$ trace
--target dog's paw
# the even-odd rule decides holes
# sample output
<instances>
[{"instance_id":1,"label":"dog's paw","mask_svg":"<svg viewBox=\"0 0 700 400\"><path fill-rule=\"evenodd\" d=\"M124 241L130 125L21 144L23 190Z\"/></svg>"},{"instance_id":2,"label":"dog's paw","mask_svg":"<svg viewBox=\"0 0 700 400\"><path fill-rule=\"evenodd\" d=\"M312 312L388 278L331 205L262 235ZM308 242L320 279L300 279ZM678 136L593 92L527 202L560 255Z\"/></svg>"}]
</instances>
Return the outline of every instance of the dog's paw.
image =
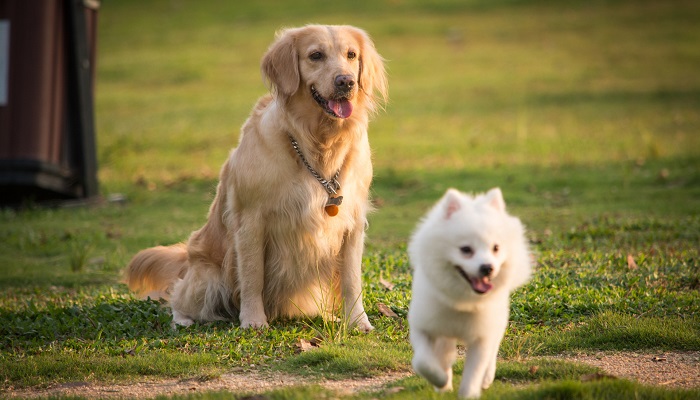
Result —
<instances>
[{"instance_id":1,"label":"dog's paw","mask_svg":"<svg viewBox=\"0 0 700 400\"><path fill-rule=\"evenodd\" d=\"M420 359L414 356L412 365L415 372L427 380L435 387L437 391L446 391L452 389L451 380L449 376L445 372L437 363L430 362L424 359Z\"/></svg>"},{"instance_id":2,"label":"dog's paw","mask_svg":"<svg viewBox=\"0 0 700 400\"><path fill-rule=\"evenodd\" d=\"M357 325L357 329L364 333L368 333L373 330L374 330L374 328L369 321L365 321L361 323L358 323Z\"/></svg>"},{"instance_id":3,"label":"dog's paw","mask_svg":"<svg viewBox=\"0 0 700 400\"><path fill-rule=\"evenodd\" d=\"M487 375L484 379L481 386L482 389L488 389L492 384L494 380L494 376L489 376Z\"/></svg>"},{"instance_id":4,"label":"dog's paw","mask_svg":"<svg viewBox=\"0 0 700 400\"><path fill-rule=\"evenodd\" d=\"M453 390L452 376L452 372L451 368L445 371L447 376L447 383L442 387L434 387L434 390L439 393L443 393L452 392Z\"/></svg>"},{"instance_id":5,"label":"dog's paw","mask_svg":"<svg viewBox=\"0 0 700 400\"><path fill-rule=\"evenodd\" d=\"M464 379L460 387L458 394L459 398L473 399L477 399L481 397L481 389L479 385L471 385L467 383L468 379Z\"/></svg>"},{"instance_id":6,"label":"dog's paw","mask_svg":"<svg viewBox=\"0 0 700 400\"><path fill-rule=\"evenodd\" d=\"M453 390L453 386L451 382L442 387L443 388L434 387L435 392L440 393L445 393L452 392Z\"/></svg>"},{"instance_id":7,"label":"dog's paw","mask_svg":"<svg viewBox=\"0 0 700 400\"><path fill-rule=\"evenodd\" d=\"M239 315L240 327L246 329L250 328L254 329L265 328L269 327L266 315L263 308L262 299L258 299L258 301L250 301L241 304L241 309Z\"/></svg>"},{"instance_id":8,"label":"dog's paw","mask_svg":"<svg viewBox=\"0 0 700 400\"><path fill-rule=\"evenodd\" d=\"M180 326L187 327L193 324L194 320L185 316L185 315L175 310L172 310L173 319L172 322L172 327L175 328L176 326Z\"/></svg>"},{"instance_id":9,"label":"dog's paw","mask_svg":"<svg viewBox=\"0 0 700 400\"><path fill-rule=\"evenodd\" d=\"M253 320L249 321L245 320L241 320L241 328L248 329L256 329L265 328L269 327L268 322L265 320Z\"/></svg>"},{"instance_id":10,"label":"dog's paw","mask_svg":"<svg viewBox=\"0 0 700 400\"><path fill-rule=\"evenodd\" d=\"M359 330L364 333L368 333L373 330L374 330L374 328L369 321L367 314L363 312L362 314L357 316L352 319L353 323L352 326L356 327Z\"/></svg>"}]
</instances>

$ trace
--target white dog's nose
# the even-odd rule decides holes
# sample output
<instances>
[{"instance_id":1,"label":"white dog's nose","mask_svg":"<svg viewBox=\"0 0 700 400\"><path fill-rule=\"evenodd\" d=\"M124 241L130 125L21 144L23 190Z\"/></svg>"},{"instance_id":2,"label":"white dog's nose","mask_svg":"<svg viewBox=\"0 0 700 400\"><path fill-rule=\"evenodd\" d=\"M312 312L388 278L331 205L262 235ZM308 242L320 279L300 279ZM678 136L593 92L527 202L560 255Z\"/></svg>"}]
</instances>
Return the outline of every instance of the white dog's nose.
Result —
<instances>
[{"instance_id":1,"label":"white dog's nose","mask_svg":"<svg viewBox=\"0 0 700 400\"><path fill-rule=\"evenodd\" d=\"M493 266L490 264L482 264L479 269L479 272L482 276L487 277L485 276L490 276L493 271Z\"/></svg>"}]
</instances>

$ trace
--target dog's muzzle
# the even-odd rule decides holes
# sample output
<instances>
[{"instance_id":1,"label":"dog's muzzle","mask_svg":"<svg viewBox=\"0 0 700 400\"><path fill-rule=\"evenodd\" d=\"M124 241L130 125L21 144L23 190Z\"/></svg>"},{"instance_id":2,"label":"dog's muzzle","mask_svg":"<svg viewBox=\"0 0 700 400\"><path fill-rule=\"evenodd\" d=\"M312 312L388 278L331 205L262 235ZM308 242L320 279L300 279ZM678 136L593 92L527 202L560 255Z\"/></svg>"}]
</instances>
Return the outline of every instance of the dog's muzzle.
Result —
<instances>
[{"instance_id":1,"label":"dog's muzzle","mask_svg":"<svg viewBox=\"0 0 700 400\"><path fill-rule=\"evenodd\" d=\"M493 284L491 282L490 276L493 270L492 265L484 265L480 266L479 276L473 277L468 274L459 266L455 264L455 267L458 272L470 285L474 291L478 294L485 294L493 288Z\"/></svg>"},{"instance_id":2,"label":"dog's muzzle","mask_svg":"<svg viewBox=\"0 0 700 400\"><path fill-rule=\"evenodd\" d=\"M311 86L311 94L313 98L326 113L333 117L343 119L350 117L353 110L353 106L349 99L355 85L353 80L348 81L343 79L337 79L340 77L344 77L346 75L341 75L336 78L336 91L335 98L330 99L326 99L316 90L314 86Z\"/></svg>"}]
</instances>

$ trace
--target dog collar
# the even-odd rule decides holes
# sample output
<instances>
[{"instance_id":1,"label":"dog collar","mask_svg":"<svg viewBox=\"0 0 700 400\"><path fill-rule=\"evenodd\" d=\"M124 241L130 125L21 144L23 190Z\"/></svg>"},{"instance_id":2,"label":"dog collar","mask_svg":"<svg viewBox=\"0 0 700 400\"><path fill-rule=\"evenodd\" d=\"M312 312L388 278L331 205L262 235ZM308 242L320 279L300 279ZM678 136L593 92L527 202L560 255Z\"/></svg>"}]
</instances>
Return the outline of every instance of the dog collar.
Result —
<instances>
[{"instance_id":1,"label":"dog collar","mask_svg":"<svg viewBox=\"0 0 700 400\"><path fill-rule=\"evenodd\" d=\"M339 169L330 181L325 179L317 172L310 165L301 151L297 141L288 132L288 136L295 151L299 156L301 160L308 170L323 187L330 197L324 207L325 212L330 216L334 216L338 214L340 205L342 204L343 196L338 195L341 186L338 180L340 172Z\"/></svg>"}]
</instances>

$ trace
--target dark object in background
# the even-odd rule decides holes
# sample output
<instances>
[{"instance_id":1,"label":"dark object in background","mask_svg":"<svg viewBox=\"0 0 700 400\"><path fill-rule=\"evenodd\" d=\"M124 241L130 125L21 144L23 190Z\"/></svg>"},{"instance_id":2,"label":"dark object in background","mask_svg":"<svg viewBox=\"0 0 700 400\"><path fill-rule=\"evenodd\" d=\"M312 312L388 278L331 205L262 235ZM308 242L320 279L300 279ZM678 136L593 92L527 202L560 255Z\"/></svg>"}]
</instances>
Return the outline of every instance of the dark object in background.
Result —
<instances>
[{"instance_id":1,"label":"dark object in background","mask_svg":"<svg viewBox=\"0 0 700 400\"><path fill-rule=\"evenodd\" d=\"M89 199L98 195L97 170L93 103L98 0L0 0L0 205L13 205L31 202Z\"/></svg>"}]
</instances>

